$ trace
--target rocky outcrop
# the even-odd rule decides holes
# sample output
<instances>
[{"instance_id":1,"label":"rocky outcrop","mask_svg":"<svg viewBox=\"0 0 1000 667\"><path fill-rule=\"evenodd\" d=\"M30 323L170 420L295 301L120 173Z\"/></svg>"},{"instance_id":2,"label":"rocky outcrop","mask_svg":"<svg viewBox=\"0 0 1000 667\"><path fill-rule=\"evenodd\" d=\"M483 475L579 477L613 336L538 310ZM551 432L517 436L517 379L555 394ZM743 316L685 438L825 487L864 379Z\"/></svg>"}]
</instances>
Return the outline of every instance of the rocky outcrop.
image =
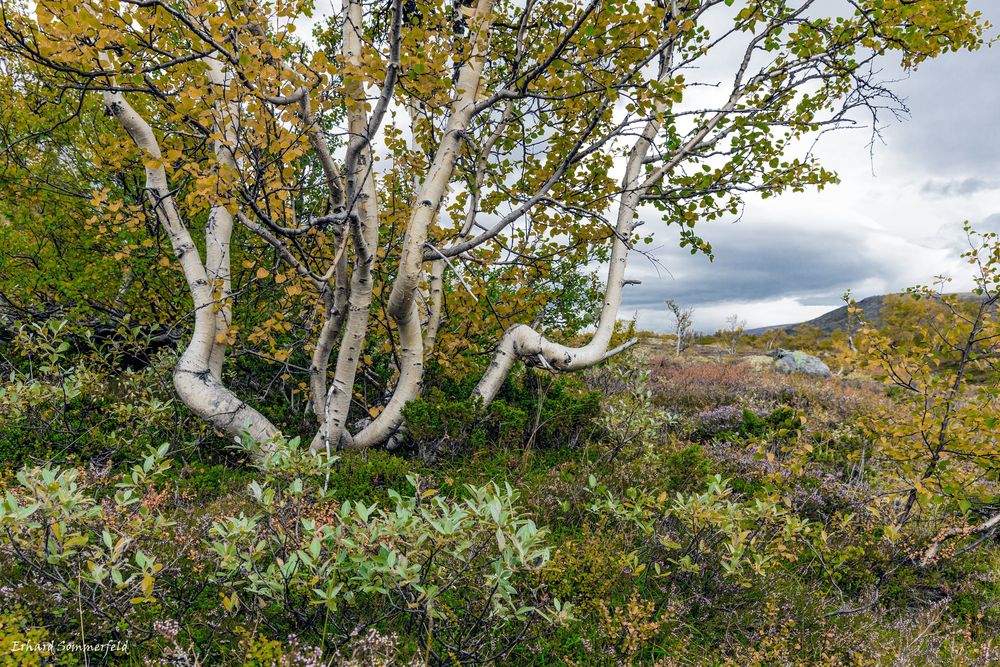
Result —
<instances>
[{"instance_id":1,"label":"rocky outcrop","mask_svg":"<svg viewBox=\"0 0 1000 667\"><path fill-rule=\"evenodd\" d=\"M774 360L774 365L777 369L787 373L800 373L817 377L830 377L832 374L828 366L818 358L801 351L792 351L780 349L770 353Z\"/></svg>"}]
</instances>

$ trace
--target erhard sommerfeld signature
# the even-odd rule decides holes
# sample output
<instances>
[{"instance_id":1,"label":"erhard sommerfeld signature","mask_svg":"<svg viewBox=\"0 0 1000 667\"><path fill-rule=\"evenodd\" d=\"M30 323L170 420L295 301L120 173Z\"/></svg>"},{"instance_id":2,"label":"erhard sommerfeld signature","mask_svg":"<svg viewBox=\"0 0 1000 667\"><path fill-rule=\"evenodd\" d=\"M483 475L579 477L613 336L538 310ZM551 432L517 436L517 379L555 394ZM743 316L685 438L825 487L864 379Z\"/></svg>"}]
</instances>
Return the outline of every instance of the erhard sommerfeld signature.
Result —
<instances>
[{"instance_id":1,"label":"erhard sommerfeld signature","mask_svg":"<svg viewBox=\"0 0 1000 667\"><path fill-rule=\"evenodd\" d=\"M26 642L14 640L9 648L11 652L35 652L48 654L62 652L108 653L113 652L123 652L128 650L128 641L109 641L101 643L83 643L67 640L56 642L49 641L37 642Z\"/></svg>"}]
</instances>

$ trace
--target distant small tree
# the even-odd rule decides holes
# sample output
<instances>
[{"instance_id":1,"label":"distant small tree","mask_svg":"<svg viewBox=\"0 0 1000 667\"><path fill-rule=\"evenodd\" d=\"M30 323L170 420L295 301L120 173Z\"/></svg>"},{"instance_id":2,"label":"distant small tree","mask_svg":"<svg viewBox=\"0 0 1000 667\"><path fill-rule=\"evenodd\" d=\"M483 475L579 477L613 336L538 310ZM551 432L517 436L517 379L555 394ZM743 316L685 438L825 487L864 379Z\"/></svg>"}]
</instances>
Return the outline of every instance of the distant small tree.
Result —
<instances>
[{"instance_id":1,"label":"distant small tree","mask_svg":"<svg viewBox=\"0 0 1000 667\"><path fill-rule=\"evenodd\" d=\"M807 324L803 324L796 327L793 334L788 338L787 342L788 346L794 349L808 350L814 352L818 351L828 344L827 337L820 328L814 325Z\"/></svg>"},{"instance_id":2,"label":"distant small tree","mask_svg":"<svg viewBox=\"0 0 1000 667\"><path fill-rule=\"evenodd\" d=\"M847 345L851 353L856 353L857 349L854 338L858 331L860 322L857 310L853 306L854 302L851 295L851 290L847 289L841 298L847 307L847 317L845 327L846 327Z\"/></svg>"},{"instance_id":3,"label":"distant small tree","mask_svg":"<svg viewBox=\"0 0 1000 667\"><path fill-rule=\"evenodd\" d=\"M668 299L665 303L674 320L674 331L676 339L676 348L675 355L678 356L689 346L692 334L694 308L683 308L675 301Z\"/></svg>"},{"instance_id":4,"label":"distant small tree","mask_svg":"<svg viewBox=\"0 0 1000 667\"><path fill-rule=\"evenodd\" d=\"M738 314L733 314L726 319L726 326L716 332L716 336L728 347L730 354L735 354L736 349L738 342L743 336L745 332L746 321L739 318Z\"/></svg>"},{"instance_id":5,"label":"distant small tree","mask_svg":"<svg viewBox=\"0 0 1000 667\"><path fill-rule=\"evenodd\" d=\"M789 337L785 329L779 327L768 330L756 337L759 344L763 345L766 350L770 351L777 347L784 347Z\"/></svg>"}]
</instances>

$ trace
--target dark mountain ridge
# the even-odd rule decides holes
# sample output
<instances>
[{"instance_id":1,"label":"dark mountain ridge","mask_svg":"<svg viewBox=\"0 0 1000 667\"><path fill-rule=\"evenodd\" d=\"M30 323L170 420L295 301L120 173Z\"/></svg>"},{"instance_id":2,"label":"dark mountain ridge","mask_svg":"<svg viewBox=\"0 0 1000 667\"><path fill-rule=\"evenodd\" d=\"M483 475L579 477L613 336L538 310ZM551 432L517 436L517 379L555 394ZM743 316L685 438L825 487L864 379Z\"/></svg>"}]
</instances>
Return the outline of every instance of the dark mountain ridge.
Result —
<instances>
[{"instance_id":1,"label":"dark mountain ridge","mask_svg":"<svg viewBox=\"0 0 1000 667\"><path fill-rule=\"evenodd\" d=\"M823 334L828 335L835 331L846 331L848 327L848 306L844 305L811 320L793 324L774 325L747 330L748 335L758 335L780 329L789 334L794 334L799 328L807 326L814 327L820 330ZM887 300L900 294L884 294L864 298L856 302L857 306L861 309L864 319L877 327L882 325L882 310ZM958 294L960 299L973 301L982 298L972 292Z\"/></svg>"}]
</instances>

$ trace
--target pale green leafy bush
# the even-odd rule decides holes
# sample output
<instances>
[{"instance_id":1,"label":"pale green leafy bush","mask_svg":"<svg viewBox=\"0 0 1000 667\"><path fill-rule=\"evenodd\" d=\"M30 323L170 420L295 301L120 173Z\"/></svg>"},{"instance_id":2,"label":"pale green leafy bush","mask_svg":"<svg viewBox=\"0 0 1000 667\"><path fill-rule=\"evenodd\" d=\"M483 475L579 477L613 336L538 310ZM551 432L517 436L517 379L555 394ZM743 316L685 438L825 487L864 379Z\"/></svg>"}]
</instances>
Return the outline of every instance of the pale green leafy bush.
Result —
<instances>
[{"instance_id":1,"label":"pale green leafy bush","mask_svg":"<svg viewBox=\"0 0 1000 667\"><path fill-rule=\"evenodd\" d=\"M327 473L337 458L311 452L295 440L271 443L256 461L262 475L247 488L256 512L215 520L210 531L210 547L218 561L214 581L224 589L223 605L233 613L252 613L271 604L300 609L325 625L331 617L351 636L369 627L362 619L403 620L420 626L425 650L441 650L479 656L503 646L506 627L514 638L533 622L568 617L569 609L554 601L546 606L527 583L531 572L544 566L551 557L545 530L523 515L518 506L519 493L508 485L465 486L460 497L448 497L424 486L419 478L408 475L409 492L390 490L388 507L348 501L337 503L335 490L326 488Z\"/></svg>"},{"instance_id":2,"label":"pale green leafy bush","mask_svg":"<svg viewBox=\"0 0 1000 667\"><path fill-rule=\"evenodd\" d=\"M145 448L185 433L185 420L177 414L169 384L170 374L163 357L151 358L138 369L127 368L122 351L138 345L139 330L124 330L119 338L103 342L96 341L89 330L74 331L66 322L51 320L19 327L13 340L0 352L0 461L16 466L30 462L95 458L105 460L121 452L123 461L138 456Z\"/></svg>"},{"instance_id":3,"label":"pale green leafy bush","mask_svg":"<svg viewBox=\"0 0 1000 667\"><path fill-rule=\"evenodd\" d=\"M106 488L98 474L87 475L77 469L46 466L21 469L16 475L17 485L7 491L0 505L0 552L10 567L0 568L0 574L11 591L24 595L30 587L53 597L55 601L68 599L113 624L127 616L134 605L155 601L154 585L163 565L142 544L171 524L156 508L158 497L155 486L171 466L166 457L168 446L164 445L151 451L112 488Z\"/></svg>"}]
</instances>

